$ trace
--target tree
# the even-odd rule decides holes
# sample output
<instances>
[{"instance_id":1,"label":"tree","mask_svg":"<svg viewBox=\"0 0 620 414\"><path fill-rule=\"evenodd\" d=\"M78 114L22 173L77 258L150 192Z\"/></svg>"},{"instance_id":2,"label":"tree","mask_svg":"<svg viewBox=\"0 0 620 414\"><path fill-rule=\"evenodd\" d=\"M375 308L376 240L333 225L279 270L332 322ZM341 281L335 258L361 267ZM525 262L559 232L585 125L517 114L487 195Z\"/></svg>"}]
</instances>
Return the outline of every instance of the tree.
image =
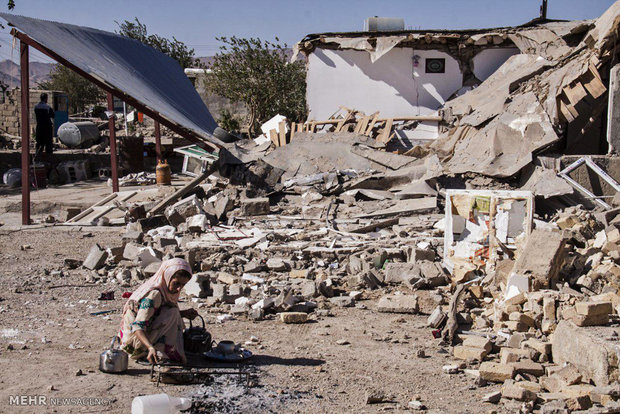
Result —
<instances>
[{"instance_id":1,"label":"tree","mask_svg":"<svg viewBox=\"0 0 620 414\"><path fill-rule=\"evenodd\" d=\"M224 44L210 66L212 72L205 78L206 86L211 92L227 98L234 102L242 102L247 106L249 113L248 127L251 134L258 132L258 126L277 114L281 114L294 122L301 121L307 114L305 94L306 90L305 75L305 66L300 62L289 63L286 51L286 46L254 38L233 38L220 37L216 39Z\"/></svg>"},{"instance_id":2,"label":"tree","mask_svg":"<svg viewBox=\"0 0 620 414\"><path fill-rule=\"evenodd\" d=\"M166 54L177 61L183 68L191 67L199 65L199 61L194 57L194 49L189 49L185 44L174 37L170 40L154 34L148 34L147 29L145 24L141 23L136 16L133 22L126 20L121 23L116 22L120 29L117 34L137 40L144 44L152 47Z\"/></svg>"},{"instance_id":3,"label":"tree","mask_svg":"<svg viewBox=\"0 0 620 414\"><path fill-rule=\"evenodd\" d=\"M71 70L60 64L56 64L50 73L50 79L39 83L38 87L45 90L50 90L63 91L67 93L69 102L69 107L72 113L76 113L84 111L87 106L95 104L104 98L104 92L92 83Z\"/></svg>"}]
</instances>

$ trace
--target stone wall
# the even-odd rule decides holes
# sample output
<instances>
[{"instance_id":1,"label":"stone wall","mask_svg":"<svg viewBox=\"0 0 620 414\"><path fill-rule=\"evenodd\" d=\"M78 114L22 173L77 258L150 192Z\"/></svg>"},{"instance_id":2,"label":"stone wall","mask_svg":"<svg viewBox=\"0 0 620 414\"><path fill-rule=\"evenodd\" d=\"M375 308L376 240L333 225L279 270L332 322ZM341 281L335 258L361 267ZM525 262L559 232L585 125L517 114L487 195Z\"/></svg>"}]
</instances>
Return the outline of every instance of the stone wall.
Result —
<instances>
[{"instance_id":1,"label":"stone wall","mask_svg":"<svg viewBox=\"0 0 620 414\"><path fill-rule=\"evenodd\" d=\"M21 94L19 88L15 88L6 92L4 98L4 102L0 103L0 133L5 133L10 135L21 136ZM34 107L40 100L40 94L44 92L48 93L49 98L48 101L51 105L52 91L30 89L30 126L31 136L33 136L35 131L36 123L34 112Z\"/></svg>"}]
</instances>

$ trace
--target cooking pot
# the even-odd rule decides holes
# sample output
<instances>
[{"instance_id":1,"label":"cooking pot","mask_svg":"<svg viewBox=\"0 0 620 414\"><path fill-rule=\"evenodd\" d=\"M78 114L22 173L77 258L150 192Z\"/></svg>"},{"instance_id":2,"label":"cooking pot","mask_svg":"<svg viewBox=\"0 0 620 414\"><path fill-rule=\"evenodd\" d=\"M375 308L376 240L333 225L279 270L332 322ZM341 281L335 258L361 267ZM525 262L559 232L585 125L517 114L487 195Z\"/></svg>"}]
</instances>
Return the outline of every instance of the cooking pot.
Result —
<instances>
[{"instance_id":1,"label":"cooking pot","mask_svg":"<svg viewBox=\"0 0 620 414\"><path fill-rule=\"evenodd\" d=\"M192 326L192 322L190 318L190 327L183 332L184 348L186 352L195 353L202 353L210 351L212 348L212 338L210 333L206 331L204 319L200 315L196 315L202 320L202 327L196 326Z\"/></svg>"},{"instance_id":2,"label":"cooking pot","mask_svg":"<svg viewBox=\"0 0 620 414\"><path fill-rule=\"evenodd\" d=\"M218 343L218 344L216 348L219 353L226 355L234 353L236 350L236 346L235 342L228 340L223 340Z\"/></svg>"},{"instance_id":3,"label":"cooking pot","mask_svg":"<svg viewBox=\"0 0 620 414\"><path fill-rule=\"evenodd\" d=\"M126 371L128 367L128 354L120 349L115 349L114 346L116 341L119 340L118 336L114 336L110 345L110 348L102 353L100 356L99 369L104 372L109 373L122 373Z\"/></svg>"}]
</instances>

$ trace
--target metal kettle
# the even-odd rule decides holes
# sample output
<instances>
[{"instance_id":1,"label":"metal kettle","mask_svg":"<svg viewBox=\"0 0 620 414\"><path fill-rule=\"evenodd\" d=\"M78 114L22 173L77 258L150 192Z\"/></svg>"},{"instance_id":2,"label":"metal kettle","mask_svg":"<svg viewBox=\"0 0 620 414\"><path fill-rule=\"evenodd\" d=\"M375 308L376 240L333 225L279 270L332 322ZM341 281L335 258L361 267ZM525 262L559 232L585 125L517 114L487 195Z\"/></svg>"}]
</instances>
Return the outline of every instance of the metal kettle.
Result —
<instances>
[{"instance_id":1,"label":"metal kettle","mask_svg":"<svg viewBox=\"0 0 620 414\"><path fill-rule=\"evenodd\" d=\"M118 336L114 336L110 345L109 349L100 354L99 368L102 372L111 373L122 373L126 371L128 367L128 354L120 349L115 349L114 346L116 341L118 340L120 345L120 340Z\"/></svg>"},{"instance_id":2,"label":"metal kettle","mask_svg":"<svg viewBox=\"0 0 620 414\"><path fill-rule=\"evenodd\" d=\"M202 320L202 327L192 326L192 322L190 319L190 327L183 332L184 348L186 352L195 353L202 353L210 351L212 348L212 338L210 333L206 331L204 319L200 315L196 315Z\"/></svg>"}]
</instances>

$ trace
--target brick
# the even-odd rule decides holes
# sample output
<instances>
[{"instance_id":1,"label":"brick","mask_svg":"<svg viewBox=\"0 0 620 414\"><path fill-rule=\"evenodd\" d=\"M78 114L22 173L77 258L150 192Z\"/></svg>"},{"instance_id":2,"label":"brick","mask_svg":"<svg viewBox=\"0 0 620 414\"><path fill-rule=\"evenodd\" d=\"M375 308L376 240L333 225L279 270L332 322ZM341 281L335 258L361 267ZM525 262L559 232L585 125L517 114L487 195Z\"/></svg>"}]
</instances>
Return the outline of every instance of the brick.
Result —
<instances>
[{"instance_id":1,"label":"brick","mask_svg":"<svg viewBox=\"0 0 620 414\"><path fill-rule=\"evenodd\" d=\"M430 315L427 320L427 325L431 327L432 328L438 328L443 323L446 318L446 315L442 310L441 306L437 306Z\"/></svg>"},{"instance_id":2,"label":"brick","mask_svg":"<svg viewBox=\"0 0 620 414\"><path fill-rule=\"evenodd\" d=\"M564 248L566 241L560 232L549 231L541 229L537 229L531 232L521 253L516 260L512 270L515 274L524 275L528 275L532 278L533 290L554 286L559 277L559 273L564 261Z\"/></svg>"},{"instance_id":3,"label":"brick","mask_svg":"<svg viewBox=\"0 0 620 414\"><path fill-rule=\"evenodd\" d=\"M217 280L222 283L229 285L235 284L239 281L238 277L237 277L225 272L219 272L217 276Z\"/></svg>"},{"instance_id":4,"label":"brick","mask_svg":"<svg viewBox=\"0 0 620 414\"><path fill-rule=\"evenodd\" d=\"M517 362L522 359L530 359L535 355L535 351L529 350L528 349L510 348L505 347L500 349L500 359L501 363L506 364L514 362Z\"/></svg>"},{"instance_id":5,"label":"brick","mask_svg":"<svg viewBox=\"0 0 620 414\"><path fill-rule=\"evenodd\" d=\"M291 269L289 273L289 277L295 279L308 279L309 271L309 269Z\"/></svg>"},{"instance_id":6,"label":"brick","mask_svg":"<svg viewBox=\"0 0 620 414\"><path fill-rule=\"evenodd\" d=\"M352 297L348 296L338 296L330 298L329 299L330 303L337 306L342 307L351 307L355 305L355 301Z\"/></svg>"},{"instance_id":7,"label":"brick","mask_svg":"<svg viewBox=\"0 0 620 414\"><path fill-rule=\"evenodd\" d=\"M472 335L468 335L466 336L462 336L463 341L462 345L472 347L481 348L490 353L492 349L492 345L491 341L484 337Z\"/></svg>"},{"instance_id":8,"label":"brick","mask_svg":"<svg viewBox=\"0 0 620 414\"><path fill-rule=\"evenodd\" d=\"M196 233L197 232L203 232L207 228L208 224L208 220L206 215L202 214L197 214L187 219L187 225L188 231Z\"/></svg>"},{"instance_id":9,"label":"brick","mask_svg":"<svg viewBox=\"0 0 620 414\"><path fill-rule=\"evenodd\" d=\"M417 295L386 295L379 300L377 306L377 311L381 312L396 313L408 313L413 314L418 313L419 308Z\"/></svg>"},{"instance_id":10,"label":"brick","mask_svg":"<svg viewBox=\"0 0 620 414\"><path fill-rule=\"evenodd\" d=\"M581 315L577 314L571 318L574 323L579 327L592 326L596 326L607 325L609 322L609 314L602 314L590 316Z\"/></svg>"},{"instance_id":11,"label":"brick","mask_svg":"<svg viewBox=\"0 0 620 414\"><path fill-rule=\"evenodd\" d=\"M523 349L529 348L533 349L541 354L550 355L552 346L550 342L543 342L535 338L531 338L521 343Z\"/></svg>"},{"instance_id":12,"label":"brick","mask_svg":"<svg viewBox=\"0 0 620 414\"><path fill-rule=\"evenodd\" d=\"M515 372L521 374L525 373L526 374L530 374L536 376L542 376L545 372L544 367L540 364L528 359L523 359L518 362L513 363L514 369L515 367Z\"/></svg>"},{"instance_id":13,"label":"brick","mask_svg":"<svg viewBox=\"0 0 620 414\"><path fill-rule=\"evenodd\" d=\"M516 383L512 381L507 381L502 388L502 397L519 401L535 401L537 397L536 393L529 390L521 387Z\"/></svg>"},{"instance_id":14,"label":"brick","mask_svg":"<svg viewBox=\"0 0 620 414\"><path fill-rule=\"evenodd\" d=\"M509 316L509 321L515 321L525 325L529 327L535 327L535 323L534 319L530 316L526 314L519 312L512 312Z\"/></svg>"},{"instance_id":15,"label":"brick","mask_svg":"<svg viewBox=\"0 0 620 414\"><path fill-rule=\"evenodd\" d=\"M480 361L489 353L485 349L468 346L459 345L453 348L453 356L458 359L467 360L475 360Z\"/></svg>"},{"instance_id":16,"label":"brick","mask_svg":"<svg viewBox=\"0 0 620 414\"><path fill-rule=\"evenodd\" d=\"M566 386L578 384L582 381L582 374L574 366L569 364L563 367L552 375L555 376L561 380Z\"/></svg>"},{"instance_id":17,"label":"brick","mask_svg":"<svg viewBox=\"0 0 620 414\"><path fill-rule=\"evenodd\" d=\"M577 314L587 316L596 316L600 315L609 314L613 312L612 302L577 302L575 307Z\"/></svg>"},{"instance_id":18,"label":"brick","mask_svg":"<svg viewBox=\"0 0 620 414\"><path fill-rule=\"evenodd\" d=\"M280 313L280 319L283 323L290 324L296 324L305 323L307 320L307 314L303 312L282 312L284 313Z\"/></svg>"},{"instance_id":19,"label":"brick","mask_svg":"<svg viewBox=\"0 0 620 414\"><path fill-rule=\"evenodd\" d=\"M510 365L501 364L490 362L482 362L479 369L480 375L481 378L487 381L496 382L503 382L509 379L512 379L515 373L514 367Z\"/></svg>"}]
</instances>

